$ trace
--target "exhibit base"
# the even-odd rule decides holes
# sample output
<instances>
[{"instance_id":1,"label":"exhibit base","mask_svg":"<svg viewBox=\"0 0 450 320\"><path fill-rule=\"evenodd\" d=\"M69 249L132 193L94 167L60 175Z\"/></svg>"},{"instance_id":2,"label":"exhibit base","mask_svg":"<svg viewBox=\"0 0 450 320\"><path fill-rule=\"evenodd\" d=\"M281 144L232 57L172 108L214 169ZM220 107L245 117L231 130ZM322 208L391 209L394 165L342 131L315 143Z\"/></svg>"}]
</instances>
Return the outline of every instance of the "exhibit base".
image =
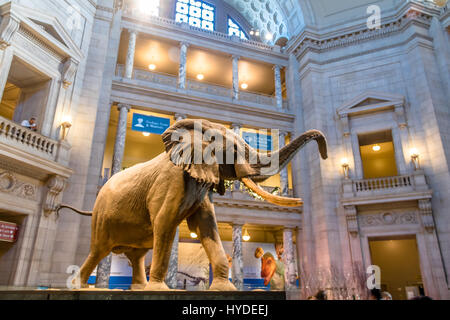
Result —
<instances>
[{"instance_id":1,"label":"exhibit base","mask_svg":"<svg viewBox=\"0 0 450 320\"><path fill-rule=\"evenodd\" d=\"M0 291L0 300L286 300L286 293L281 291L241 291L229 292L207 291L172 291L164 292L142 291L106 290L51 290L6 290Z\"/></svg>"}]
</instances>

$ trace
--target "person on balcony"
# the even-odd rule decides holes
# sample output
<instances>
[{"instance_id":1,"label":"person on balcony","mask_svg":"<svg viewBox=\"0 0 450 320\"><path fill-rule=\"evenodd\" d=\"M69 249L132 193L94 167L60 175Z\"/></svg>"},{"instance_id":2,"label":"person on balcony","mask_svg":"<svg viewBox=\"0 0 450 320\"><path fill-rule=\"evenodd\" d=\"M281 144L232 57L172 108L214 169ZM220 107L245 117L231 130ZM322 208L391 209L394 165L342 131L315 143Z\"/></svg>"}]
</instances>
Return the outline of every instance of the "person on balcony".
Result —
<instances>
[{"instance_id":1,"label":"person on balcony","mask_svg":"<svg viewBox=\"0 0 450 320\"><path fill-rule=\"evenodd\" d=\"M23 126L33 131L37 131L37 129L36 118L33 117L29 119L31 120L23 120L21 124Z\"/></svg>"}]
</instances>

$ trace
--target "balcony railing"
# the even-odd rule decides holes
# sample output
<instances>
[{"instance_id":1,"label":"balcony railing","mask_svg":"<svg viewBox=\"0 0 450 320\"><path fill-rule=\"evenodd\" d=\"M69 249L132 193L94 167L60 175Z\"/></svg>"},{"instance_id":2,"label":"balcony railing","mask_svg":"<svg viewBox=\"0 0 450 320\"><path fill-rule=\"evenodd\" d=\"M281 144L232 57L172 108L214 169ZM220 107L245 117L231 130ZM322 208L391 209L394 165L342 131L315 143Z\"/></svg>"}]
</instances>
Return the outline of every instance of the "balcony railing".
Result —
<instances>
[{"instance_id":1,"label":"balcony railing","mask_svg":"<svg viewBox=\"0 0 450 320\"><path fill-rule=\"evenodd\" d=\"M153 72L141 69L135 69L133 71L133 79L150 82L152 83L166 86L173 90L176 90L178 82L177 76L158 72ZM191 79L187 81L187 89L194 92L203 93L225 98L233 102L233 93L231 88L205 82L196 81ZM274 96L266 95L261 93L257 93L246 91L239 91L239 101L277 108L276 104L276 100ZM122 78L124 75L124 65L117 65L116 70L116 76ZM287 100L283 100L283 110L288 110L288 104Z\"/></svg>"},{"instance_id":2,"label":"balcony railing","mask_svg":"<svg viewBox=\"0 0 450 320\"><path fill-rule=\"evenodd\" d=\"M379 190L385 190L390 189L403 188L407 187L408 188L413 186L412 176L396 176L392 177L386 177L373 179L357 180L353 180L353 188L355 192L359 192Z\"/></svg>"},{"instance_id":3,"label":"balcony railing","mask_svg":"<svg viewBox=\"0 0 450 320\"><path fill-rule=\"evenodd\" d=\"M10 120L0 117L0 142L11 147L25 152L29 155L33 155L45 159L52 161L59 162L60 164L67 165L68 161L68 151L71 147L62 141L57 141L30 130Z\"/></svg>"},{"instance_id":4,"label":"balcony railing","mask_svg":"<svg viewBox=\"0 0 450 320\"><path fill-rule=\"evenodd\" d=\"M372 196L407 193L428 190L428 186L423 171L418 170L409 175L405 175L370 179L362 179L354 180L346 179L343 183L343 194L344 198Z\"/></svg>"}]
</instances>

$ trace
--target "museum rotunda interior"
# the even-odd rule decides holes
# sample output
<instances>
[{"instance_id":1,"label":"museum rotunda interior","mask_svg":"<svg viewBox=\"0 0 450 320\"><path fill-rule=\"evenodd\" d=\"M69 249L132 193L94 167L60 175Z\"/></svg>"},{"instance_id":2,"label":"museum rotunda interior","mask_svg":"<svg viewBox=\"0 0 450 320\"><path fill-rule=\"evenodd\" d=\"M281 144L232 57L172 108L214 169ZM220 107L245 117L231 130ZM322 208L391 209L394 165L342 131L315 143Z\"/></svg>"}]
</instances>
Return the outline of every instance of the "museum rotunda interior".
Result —
<instances>
[{"instance_id":1,"label":"museum rotunda interior","mask_svg":"<svg viewBox=\"0 0 450 320\"><path fill-rule=\"evenodd\" d=\"M0 289L12 290L20 288L47 289L67 288L69 276L90 256L92 217L61 209L61 203L91 213L100 193L114 176L139 164L157 159L169 149L163 135L168 129L198 118L222 126L255 150L271 154L288 149L297 138L309 130L319 130L326 138L329 159L322 158L315 142L305 144L280 171L257 183L262 192L256 192L244 179L225 182L223 192L210 188L217 228L229 268L229 280L238 291L285 291L293 299L307 299L323 289L329 299L344 300L370 299L367 278L373 271L380 273L379 288L399 301L425 295L437 299L450 299L450 9L447 1L419 0L123 0L0 0ZM217 270L201 236L185 218L176 229L165 278L168 288L195 291L209 290ZM134 289L136 275L131 257L114 249L89 276L87 288ZM148 279L160 260L153 256L157 246L145 250L142 262ZM302 200L302 206L279 206L261 195ZM160 190L177 188L175 179L161 182Z\"/></svg>"}]
</instances>

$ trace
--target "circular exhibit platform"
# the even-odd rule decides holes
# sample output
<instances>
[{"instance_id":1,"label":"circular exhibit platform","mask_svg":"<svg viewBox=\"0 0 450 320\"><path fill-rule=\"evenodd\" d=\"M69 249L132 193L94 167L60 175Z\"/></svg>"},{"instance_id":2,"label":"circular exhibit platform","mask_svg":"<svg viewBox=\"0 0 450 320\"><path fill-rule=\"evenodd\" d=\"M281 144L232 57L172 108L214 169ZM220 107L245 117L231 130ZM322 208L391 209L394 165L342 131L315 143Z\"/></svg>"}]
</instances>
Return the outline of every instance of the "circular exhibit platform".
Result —
<instances>
[{"instance_id":1,"label":"circular exhibit platform","mask_svg":"<svg viewBox=\"0 0 450 320\"><path fill-rule=\"evenodd\" d=\"M236 301L241 300L286 300L286 293L283 291L239 291L229 292L207 291L166 291L162 292L148 291L107 290L66 290L51 289L49 290L4 290L0 291L0 300L230 300Z\"/></svg>"}]
</instances>

